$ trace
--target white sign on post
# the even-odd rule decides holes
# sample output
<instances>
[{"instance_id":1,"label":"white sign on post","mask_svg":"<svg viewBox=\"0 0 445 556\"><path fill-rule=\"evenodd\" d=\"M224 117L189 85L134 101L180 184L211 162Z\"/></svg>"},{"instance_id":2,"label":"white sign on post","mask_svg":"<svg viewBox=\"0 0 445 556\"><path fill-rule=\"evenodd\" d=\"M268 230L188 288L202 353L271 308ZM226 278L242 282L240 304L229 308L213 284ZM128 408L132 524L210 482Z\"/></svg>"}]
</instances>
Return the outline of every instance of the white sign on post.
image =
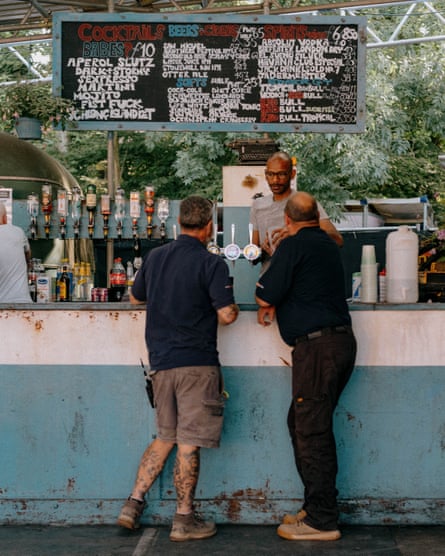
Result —
<instances>
[{"instance_id":1,"label":"white sign on post","mask_svg":"<svg viewBox=\"0 0 445 556\"><path fill-rule=\"evenodd\" d=\"M6 208L7 216L7 221L8 223L12 223L12 207L13 209L12 199L13 189L11 188L0 188L0 202L4 204L5 204Z\"/></svg>"}]
</instances>

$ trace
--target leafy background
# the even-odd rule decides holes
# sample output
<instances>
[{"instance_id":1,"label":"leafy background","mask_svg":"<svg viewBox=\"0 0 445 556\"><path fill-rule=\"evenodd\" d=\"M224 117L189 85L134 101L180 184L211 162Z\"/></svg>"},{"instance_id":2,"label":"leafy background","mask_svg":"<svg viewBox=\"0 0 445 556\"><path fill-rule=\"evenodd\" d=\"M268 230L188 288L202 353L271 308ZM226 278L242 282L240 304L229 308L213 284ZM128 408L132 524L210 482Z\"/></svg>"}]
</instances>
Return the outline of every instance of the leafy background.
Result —
<instances>
[{"instance_id":1,"label":"leafy background","mask_svg":"<svg viewBox=\"0 0 445 556\"><path fill-rule=\"evenodd\" d=\"M428 42L388 48L367 50L366 102L367 106L366 129L363 134L269 134L280 146L298 159L298 189L309 191L320 200L332 218L338 217L344 200L378 197L406 198L427 195L434 206L439 225L445 222L445 173L438 163L438 155L445 152L445 42ZM145 132L118 132L115 142L119 163L116 169L120 184L126 191L141 190L151 183L159 195L180 199L191 193L201 194L215 200L222 198L222 166L236 163L237 155L226 145L234 139L264 137L260 134ZM50 131L38 145L64 164L84 188L93 182L101 193L107 189L107 134L103 132ZM0 82L28 78L27 70L5 49L0 50ZM50 75L51 51L40 45L33 45L21 54L41 61L40 71ZM394 27L383 15L380 20L373 17L374 25L382 36ZM427 32L441 34L440 26L436 29L423 24L420 12L411 23ZM3 86L0 90L0 99L6 90ZM399 9L394 6L392 15Z\"/></svg>"}]
</instances>

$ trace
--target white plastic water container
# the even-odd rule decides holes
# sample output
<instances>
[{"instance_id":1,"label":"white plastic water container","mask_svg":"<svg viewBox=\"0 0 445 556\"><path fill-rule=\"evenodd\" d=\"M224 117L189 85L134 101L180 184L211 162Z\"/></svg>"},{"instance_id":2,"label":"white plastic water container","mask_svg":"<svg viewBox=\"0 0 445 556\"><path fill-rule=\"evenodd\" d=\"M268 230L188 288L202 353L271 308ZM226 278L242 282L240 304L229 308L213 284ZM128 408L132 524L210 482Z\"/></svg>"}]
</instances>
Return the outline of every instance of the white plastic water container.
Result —
<instances>
[{"instance_id":1,"label":"white plastic water container","mask_svg":"<svg viewBox=\"0 0 445 556\"><path fill-rule=\"evenodd\" d=\"M418 236L406 226L401 226L398 230L388 234L386 241L386 269L387 303L417 303L419 294L418 285Z\"/></svg>"}]
</instances>

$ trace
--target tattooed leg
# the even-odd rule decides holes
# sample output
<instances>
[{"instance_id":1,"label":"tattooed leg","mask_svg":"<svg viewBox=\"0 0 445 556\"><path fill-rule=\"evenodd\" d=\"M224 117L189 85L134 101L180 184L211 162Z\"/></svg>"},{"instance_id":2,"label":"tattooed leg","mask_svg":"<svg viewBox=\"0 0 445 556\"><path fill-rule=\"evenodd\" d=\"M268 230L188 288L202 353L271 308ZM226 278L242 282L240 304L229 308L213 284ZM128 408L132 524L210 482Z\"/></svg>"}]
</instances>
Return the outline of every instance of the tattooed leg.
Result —
<instances>
[{"instance_id":1,"label":"tattooed leg","mask_svg":"<svg viewBox=\"0 0 445 556\"><path fill-rule=\"evenodd\" d=\"M145 451L140 462L134 487L131 496L142 501L144 496L158 476L162 470L168 456L175 444L173 443L163 441L159 439L155 439L148 447Z\"/></svg>"},{"instance_id":2,"label":"tattooed leg","mask_svg":"<svg viewBox=\"0 0 445 556\"><path fill-rule=\"evenodd\" d=\"M193 511L193 505L200 467L200 448L186 445L178 445L178 449L176 459L174 471L174 483L177 495L177 512L181 514L187 514Z\"/></svg>"}]
</instances>

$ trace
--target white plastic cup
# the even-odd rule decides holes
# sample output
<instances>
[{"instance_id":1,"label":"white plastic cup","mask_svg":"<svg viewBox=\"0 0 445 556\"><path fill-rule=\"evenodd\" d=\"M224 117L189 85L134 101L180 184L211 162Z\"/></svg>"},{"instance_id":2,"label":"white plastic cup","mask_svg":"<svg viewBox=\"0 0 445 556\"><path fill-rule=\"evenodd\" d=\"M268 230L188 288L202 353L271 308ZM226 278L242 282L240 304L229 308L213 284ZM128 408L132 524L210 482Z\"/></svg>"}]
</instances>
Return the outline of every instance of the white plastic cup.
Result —
<instances>
[{"instance_id":1,"label":"white plastic cup","mask_svg":"<svg viewBox=\"0 0 445 556\"><path fill-rule=\"evenodd\" d=\"M375 247L374 245L363 245L362 248L362 255L361 264L364 265L371 265L376 264L376 260Z\"/></svg>"},{"instance_id":2,"label":"white plastic cup","mask_svg":"<svg viewBox=\"0 0 445 556\"><path fill-rule=\"evenodd\" d=\"M378 283L377 274L378 264L361 264L361 290L360 301L366 303L377 303L378 295Z\"/></svg>"}]
</instances>

